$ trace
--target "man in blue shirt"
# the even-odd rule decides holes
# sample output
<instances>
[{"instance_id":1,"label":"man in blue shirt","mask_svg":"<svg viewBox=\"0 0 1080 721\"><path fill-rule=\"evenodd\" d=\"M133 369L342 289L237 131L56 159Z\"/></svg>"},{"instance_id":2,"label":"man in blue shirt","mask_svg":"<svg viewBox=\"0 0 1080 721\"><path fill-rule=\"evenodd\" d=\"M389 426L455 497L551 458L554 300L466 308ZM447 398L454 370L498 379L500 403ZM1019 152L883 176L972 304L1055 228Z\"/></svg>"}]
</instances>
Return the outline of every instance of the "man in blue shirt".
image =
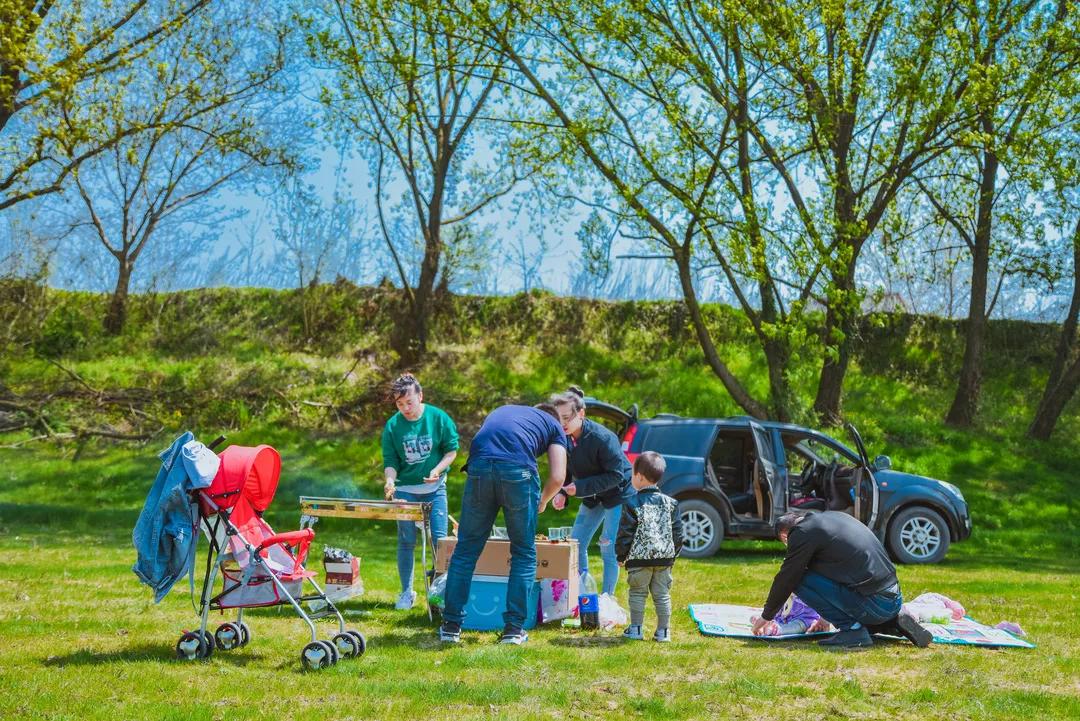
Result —
<instances>
[{"instance_id":1,"label":"man in blue shirt","mask_svg":"<svg viewBox=\"0 0 1080 721\"><path fill-rule=\"evenodd\" d=\"M457 543L447 571L444 617L439 633L441 641L455 643L460 641L460 632L476 562L489 536L499 510L503 512L510 544L511 556L503 634L499 643L522 644L528 639L524 626L527 616L527 602L536 571L535 535L538 515L561 488L566 475L567 441L553 406L541 404L536 407L509 405L498 408L487 416L471 445ZM541 492L536 459L547 453L550 474Z\"/></svg>"}]
</instances>

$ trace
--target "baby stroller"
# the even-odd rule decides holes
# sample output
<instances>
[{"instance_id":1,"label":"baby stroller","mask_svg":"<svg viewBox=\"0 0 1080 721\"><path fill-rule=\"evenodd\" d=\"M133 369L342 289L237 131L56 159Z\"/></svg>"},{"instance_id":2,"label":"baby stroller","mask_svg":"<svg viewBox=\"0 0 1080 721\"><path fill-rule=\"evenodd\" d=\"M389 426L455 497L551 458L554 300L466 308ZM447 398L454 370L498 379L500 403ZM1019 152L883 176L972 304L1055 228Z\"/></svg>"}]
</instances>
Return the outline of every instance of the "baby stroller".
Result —
<instances>
[{"instance_id":1,"label":"baby stroller","mask_svg":"<svg viewBox=\"0 0 1080 721\"><path fill-rule=\"evenodd\" d=\"M270 446L245 447L233 445L221 452L218 472L209 486L192 492L192 502L198 507L198 520L210 543L201 595L199 630L184 632L176 646L177 657L184 659L208 658L214 650L227 651L245 646L251 639L251 631L244 619L244 608L291 605L308 626L311 640L301 651L301 664L305 669L315 670L336 664L339 659L358 657L366 651L366 640L360 632L346 629L342 615L314 580L315 573L304 569L303 565L315 534L311 529L276 534L262 517L277 489L281 465L279 453ZM339 632L330 640L319 640L314 620L331 614L337 617ZM209 611L236 608L236 620L221 624L212 635L207 629ZM304 602L320 602L326 606L318 615L308 612L300 605ZM221 591L212 596L218 574L222 577ZM313 587L314 593L303 595L305 581ZM211 444L210 449L224 441L222 437Z\"/></svg>"}]
</instances>

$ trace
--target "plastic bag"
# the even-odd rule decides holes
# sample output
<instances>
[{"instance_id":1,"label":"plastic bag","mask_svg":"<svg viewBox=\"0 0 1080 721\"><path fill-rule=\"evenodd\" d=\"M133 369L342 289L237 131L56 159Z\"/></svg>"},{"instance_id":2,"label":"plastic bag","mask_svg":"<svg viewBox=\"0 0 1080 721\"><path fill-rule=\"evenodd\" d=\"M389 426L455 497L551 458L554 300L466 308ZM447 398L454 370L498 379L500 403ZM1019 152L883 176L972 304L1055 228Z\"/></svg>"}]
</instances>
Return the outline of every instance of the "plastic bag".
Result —
<instances>
[{"instance_id":1,"label":"plastic bag","mask_svg":"<svg viewBox=\"0 0 1080 721\"><path fill-rule=\"evenodd\" d=\"M543 579L539 581L540 585L541 622L545 623L570 617L574 614L578 600L570 595L569 582L565 579Z\"/></svg>"},{"instance_id":2,"label":"plastic bag","mask_svg":"<svg viewBox=\"0 0 1080 721\"><path fill-rule=\"evenodd\" d=\"M614 627L627 625L629 621L629 617L627 611L620 606L614 595L605 593L599 596L599 624L602 629L609 629Z\"/></svg>"},{"instance_id":3,"label":"plastic bag","mask_svg":"<svg viewBox=\"0 0 1080 721\"><path fill-rule=\"evenodd\" d=\"M352 553L344 549L326 546L324 546L323 553L324 562L339 563L350 563L354 557Z\"/></svg>"},{"instance_id":4,"label":"plastic bag","mask_svg":"<svg viewBox=\"0 0 1080 721\"><path fill-rule=\"evenodd\" d=\"M431 584L428 590L428 602L430 606L442 610L444 603L444 596L447 576L444 574L436 577Z\"/></svg>"}]
</instances>

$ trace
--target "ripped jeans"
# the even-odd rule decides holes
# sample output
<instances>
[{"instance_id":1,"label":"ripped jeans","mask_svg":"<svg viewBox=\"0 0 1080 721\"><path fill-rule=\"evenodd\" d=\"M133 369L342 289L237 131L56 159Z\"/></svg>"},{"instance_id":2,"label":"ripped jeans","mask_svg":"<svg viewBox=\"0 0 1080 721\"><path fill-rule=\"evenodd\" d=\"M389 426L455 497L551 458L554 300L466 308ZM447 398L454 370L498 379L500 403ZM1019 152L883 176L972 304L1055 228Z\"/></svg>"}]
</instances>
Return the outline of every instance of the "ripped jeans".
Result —
<instances>
[{"instance_id":1,"label":"ripped jeans","mask_svg":"<svg viewBox=\"0 0 1080 721\"><path fill-rule=\"evenodd\" d=\"M579 542L579 569L583 575L588 571L588 548L601 525L603 529L599 542L603 567L603 576L600 593L614 594L618 579L619 571L615 549L615 542L618 532L622 510L621 504L607 510L601 505L589 508L581 504L570 535Z\"/></svg>"}]
</instances>

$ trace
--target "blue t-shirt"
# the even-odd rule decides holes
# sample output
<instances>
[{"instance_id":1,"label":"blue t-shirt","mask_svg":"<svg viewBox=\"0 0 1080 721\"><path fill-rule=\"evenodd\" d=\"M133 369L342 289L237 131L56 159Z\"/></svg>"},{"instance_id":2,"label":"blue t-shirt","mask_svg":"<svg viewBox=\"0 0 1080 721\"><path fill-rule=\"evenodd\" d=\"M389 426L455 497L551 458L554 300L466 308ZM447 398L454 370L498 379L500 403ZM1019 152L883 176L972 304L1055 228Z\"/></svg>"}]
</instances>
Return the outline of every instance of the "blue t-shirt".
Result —
<instances>
[{"instance_id":1,"label":"blue t-shirt","mask_svg":"<svg viewBox=\"0 0 1080 721\"><path fill-rule=\"evenodd\" d=\"M548 413L530 406L506 405L496 409L487 416L470 446L469 462L484 460L512 463L537 470L536 458L546 452L549 446L557 444L568 448L568 442L560 424Z\"/></svg>"}]
</instances>

